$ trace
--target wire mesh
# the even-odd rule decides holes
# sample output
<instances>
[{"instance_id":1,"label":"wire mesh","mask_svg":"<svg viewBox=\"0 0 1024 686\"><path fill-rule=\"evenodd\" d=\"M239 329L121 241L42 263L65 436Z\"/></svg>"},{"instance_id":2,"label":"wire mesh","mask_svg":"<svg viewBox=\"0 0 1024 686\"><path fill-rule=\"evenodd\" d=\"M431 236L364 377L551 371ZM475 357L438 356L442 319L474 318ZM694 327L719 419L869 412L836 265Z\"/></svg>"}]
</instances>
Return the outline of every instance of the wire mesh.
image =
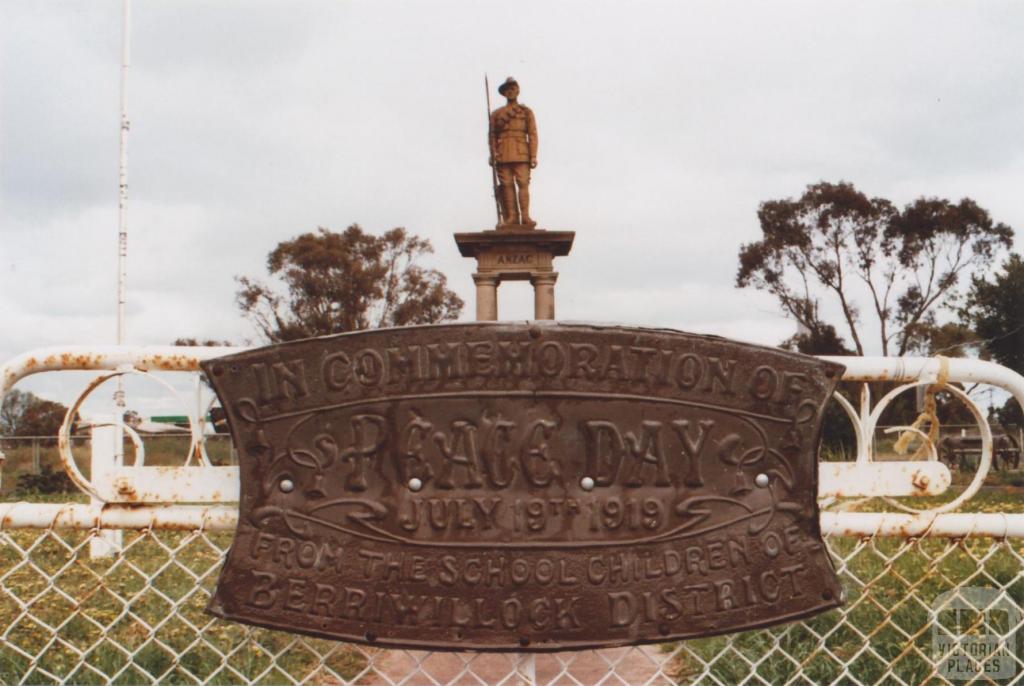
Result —
<instances>
[{"instance_id":1,"label":"wire mesh","mask_svg":"<svg viewBox=\"0 0 1024 686\"><path fill-rule=\"evenodd\" d=\"M100 532L46 529L0 531L0 683L136 684L140 683L353 684L742 684L888 684L955 683L960 677L950 671L950 653L962 636L974 636L983 653L961 658L960 672L982 682L1003 683L1024 673L1016 645L1024 597L1021 541L978 537L958 539L832 538L826 539L847 594L846 606L811 619L766 630L671 644L531 656L381 650L248 627L213 618L203 612L232 534L203 531L126 530L122 551L112 558L90 559L89 540ZM986 600L967 613L954 601L980 591Z\"/></svg>"},{"instance_id":2,"label":"wire mesh","mask_svg":"<svg viewBox=\"0 0 1024 686\"><path fill-rule=\"evenodd\" d=\"M1018 492L998 489L970 503L979 509L893 527L879 519L877 528L847 528L880 507L889 511L893 502L846 501L831 530L899 532L899 536L827 536L826 541L845 590L846 605L808 620L757 631L662 645L531 655L390 651L263 630L216 619L203 612L233 535L209 529L182 529L183 512L138 512L130 506L90 509L72 494L63 497L78 504L19 503L0 515L0 684L27 683L118 684L401 684L405 685L552 684L875 684L1018 683L1024 680L1017 639L1024 618L1023 537ZM2 393L24 376L49 369L195 370L195 362L231 351L221 348L118 348L114 349L55 349L30 352L4 365ZM847 380L933 383L948 361L953 380L993 383L1024 401L1024 378L990 363L974 360L843 358ZM33 475L59 460L46 454L51 444L18 445L4 442L6 487L36 493L15 478L23 473ZM847 401L849 417L862 440L855 454L869 464L883 452L872 440L881 409L872 406L868 385L863 385L860 412ZM32 528L45 521L81 525L127 526L140 513L150 528L124 530L117 555L94 557L93 543L106 533L98 529ZM181 439L149 438L147 465L179 465L162 444ZM219 502L189 522L226 525L231 508ZM237 463L228 442L213 464ZM950 494L965 499L975 492L960 482ZM975 535L952 537L958 531L984 531L1004 537ZM980 487L988 462L982 458L975 480ZM1019 488L1019 475L1008 475L1006 483ZM936 535L919 539L907 532ZM862 518L839 520L843 513ZM976 407L980 427L984 414Z\"/></svg>"}]
</instances>

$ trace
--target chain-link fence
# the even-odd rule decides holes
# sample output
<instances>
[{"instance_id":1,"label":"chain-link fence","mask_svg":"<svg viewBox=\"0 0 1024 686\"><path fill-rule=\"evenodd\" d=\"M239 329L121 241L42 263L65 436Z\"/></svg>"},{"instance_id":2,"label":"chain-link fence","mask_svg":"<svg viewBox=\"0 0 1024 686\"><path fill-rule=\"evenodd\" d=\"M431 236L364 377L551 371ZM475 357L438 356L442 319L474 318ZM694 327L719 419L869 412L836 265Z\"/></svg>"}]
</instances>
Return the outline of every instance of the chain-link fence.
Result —
<instances>
[{"instance_id":1,"label":"chain-link fence","mask_svg":"<svg viewBox=\"0 0 1024 686\"><path fill-rule=\"evenodd\" d=\"M843 607L806 620L763 630L669 644L533 655L382 650L258 629L213 618L204 612L237 521L237 460L230 442L203 445L202 466L180 468L181 438L147 438L144 462L124 444L123 464L117 440L98 440L111 424L95 423L90 446L63 435L59 464L83 492L76 496L19 485L19 476L46 470L52 445L5 445L4 492L8 500L31 498L34 502L0 503L0 683L338 684L843 684L1020 683L1024 675L1017 638L1024 618L1024 519L1019 478L1010 474L988 479L994 441L982 411L960 390L947 389L966 403L978 422L981 452L975 474L951 477L934 446L921 462L881 453L878 423L891 394L872 404L868 382L861 384L860 407L836 395L856 434L855 452L819 471L819 502L823 503L822 528L846 595ZM225 349L181 348L116 350L40 351L17 358L4 365L0 395L25 375L51 369L196 371L198 361L225 353ZM1024 401L1024 378L990 363L967 360L844 358L846 381L904 383L893 393L945 379L997 385ZM200 433L193 429L189 440L200 446Z\"/></svg>"},{"instance_id":2,"label":"chain-link fence","mask_svg":"<svg viewBox=\"0 0 1024 686\"><path fill-rule=\"evenodd\" d=\"M48 529L3 531L0 538L0 683L47 683L472 684L707 684L944 683L970 678L1006 684L1024 675L1024 665L1017 656L1016 636L1024 613L1023 542L982 537L940 538L829 537L827 541L847 594L846 606L809 620L772 629L673 644L530 656L381 650L252 628L216 619L203 612L232 534L206 530L176 531L145 529L125 532L122 552L110 558L90 559L89 541L99 530Z\"/></svg>"}]
</instances>

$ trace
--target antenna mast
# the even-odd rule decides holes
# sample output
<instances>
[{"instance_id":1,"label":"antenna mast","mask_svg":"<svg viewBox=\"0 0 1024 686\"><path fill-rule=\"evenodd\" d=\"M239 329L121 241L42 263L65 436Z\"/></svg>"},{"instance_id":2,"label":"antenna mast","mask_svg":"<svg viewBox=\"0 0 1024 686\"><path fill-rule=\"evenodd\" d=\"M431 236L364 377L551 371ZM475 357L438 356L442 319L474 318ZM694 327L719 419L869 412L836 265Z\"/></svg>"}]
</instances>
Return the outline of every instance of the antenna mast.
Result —
<instances>
[{"instance_id":1,"label":"antenna mast","mask_svg":"<svg viewBox=\"0 0 1024 686\"><path fill-rule=\"evenodd\" d=\"M123 345L125 330L124 316L126 295L127 219L128 191L127 178L127 145L130 125L127 110L127 86L130 63L130 26L131 0L123 0L122 59L120 85L120 129L119 162L118 241L117 319L117 345ZM118 382L115 400L120 411L125 407L124 387L122 377L118 377Z\"/></svg>"}]
</instances>

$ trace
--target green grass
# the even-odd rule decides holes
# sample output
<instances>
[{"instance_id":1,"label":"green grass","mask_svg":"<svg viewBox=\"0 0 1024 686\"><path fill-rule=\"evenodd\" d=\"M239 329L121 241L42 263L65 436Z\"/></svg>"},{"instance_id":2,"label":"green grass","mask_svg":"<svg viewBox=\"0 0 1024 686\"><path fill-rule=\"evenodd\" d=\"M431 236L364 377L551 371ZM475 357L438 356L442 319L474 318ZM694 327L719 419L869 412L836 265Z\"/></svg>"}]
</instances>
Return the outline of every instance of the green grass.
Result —
<instances>
[{"instance_id":1,"label":"green grass","mask_svg":"<svg viewBox=\"0 0 1024 686\"><path fill-rule=\"evenodd\" d=\"M843 671L859 683L895 683L895 678L910 684L925 683L932 675L932 625L928 609L939 594L958 586L1002 589L1018 607L1024 605L1024 582L1016 579L1021 567L1017 555L1024 553L1019 544L979 538L967 541L874 539L834 538L829 541L847 597L846 606L802 622L761 631L740 633L724 653L725 637L687 641L674 666L679 683L694 683L708 662L709 672L723 683L741 683L754 680L754 674L770 683L782 683L800 674L811 683L848 683ZM737 653L758 666L754 670ZM895 562L889 564L886 559L896 556Z\"/></svg>"},{"instance_id":2,"label":"green grass","mask_svg":"<svg viewBox=\"0 0 1024 686\"><path fill-rule=\"evenodd\" d=\"M367 666L366 654L343 644L307 638L285 650L296 638L287 634L246 627L207 616L204 610L232 535L167 532L124 532L125 553L108 559L89 559L89 531L17 531L5 533L0 555L0 683L102 683L111 678L115 683L130 684L154 681L163 684L190 683L233 684L244 680L269 684L290 683L277 669L316 684L338 683L325 667L344 679L353 679Z\"/></svg>"},{"instance_id":3,"label":"green grass","mask_svg":"<svg viewBox=\"0 0 1024 686\"><path fill-rule=\"evenodd\" d=\"M333 684L358 677L367 665L366 653L345 644L308 638L284 651L296 638L284 633L251 628L213 618L203 612L233 534L125 531L124 553L112 558L90 559L88 531L15 530L0 534L0 684L17 683L45 684L138 683L186 683L235 684L246 680L268 685L292 683L281 670L312 684ZM32 472L32 449L28 445L6 449L2 501L57 502L89 502L82 493L18 493L17 476ZM146 465L182 465L187 442L178 437L147 438ZM230 464L230 444L226 441L210 441L207 448L213 464ZM60 469L56 446L42 446L41 465ZM88 449L84 443L72 449L87 476ZM127 463L132 464L132 451L127 448Z\"/></svg>"},{"instance_id":4,"label":"green grass","mask_svg":"<svg viewBox=\"0 0 1024 686\"><path fill-rule=\"evenodd\" d=\"M957 587L978 587L1002 590L1017 607L1024 607L1024 579L1020 579L1024 541L973 537L961 540L833 537L827 541L848 599L845 606L803 622L738 634L730 643L724 636L664 646L666 650L678 651L671 667L679 684L714 683L700 678L705 669L721 683L784 683L799 673L805 680L796 683L847 683L882 684L905 682L909 684L939 683L932 664L932 625L928 609L939 594ZM994 478L995 484L984 487L963 510L977 512L1024 512L1024 489L1007 484L1015 477L1011 472ZM967 477L958 477L955 486L941 498L900 499L913 507L932 507L961 493ZM880 499L871 499L843 509L862 511L889 511L897 509ZM1024 645L1016 644L1017 652L1024 657Z\"/></svg>"}]
</instances>

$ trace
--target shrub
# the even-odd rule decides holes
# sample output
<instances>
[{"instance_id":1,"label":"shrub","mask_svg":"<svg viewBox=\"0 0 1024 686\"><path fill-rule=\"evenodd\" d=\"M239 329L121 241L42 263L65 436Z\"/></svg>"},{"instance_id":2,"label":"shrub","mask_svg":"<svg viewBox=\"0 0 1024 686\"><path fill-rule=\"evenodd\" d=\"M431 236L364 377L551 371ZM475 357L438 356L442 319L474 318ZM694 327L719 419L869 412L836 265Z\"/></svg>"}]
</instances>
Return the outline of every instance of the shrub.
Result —
<instances>
[{"instance_id":1,"label":"shrub","mask_svg":"<svg viewBox=\"0 0 1024 686\"><path fill-rule=\"evenodd\" d=\"M17 484L16 491L17 495L35 494L68 493L76 490L74 484L63 470L55 471L48 465L44 465L39 474L22 474L17 477Z\"/></svg>"}]
</instances>

